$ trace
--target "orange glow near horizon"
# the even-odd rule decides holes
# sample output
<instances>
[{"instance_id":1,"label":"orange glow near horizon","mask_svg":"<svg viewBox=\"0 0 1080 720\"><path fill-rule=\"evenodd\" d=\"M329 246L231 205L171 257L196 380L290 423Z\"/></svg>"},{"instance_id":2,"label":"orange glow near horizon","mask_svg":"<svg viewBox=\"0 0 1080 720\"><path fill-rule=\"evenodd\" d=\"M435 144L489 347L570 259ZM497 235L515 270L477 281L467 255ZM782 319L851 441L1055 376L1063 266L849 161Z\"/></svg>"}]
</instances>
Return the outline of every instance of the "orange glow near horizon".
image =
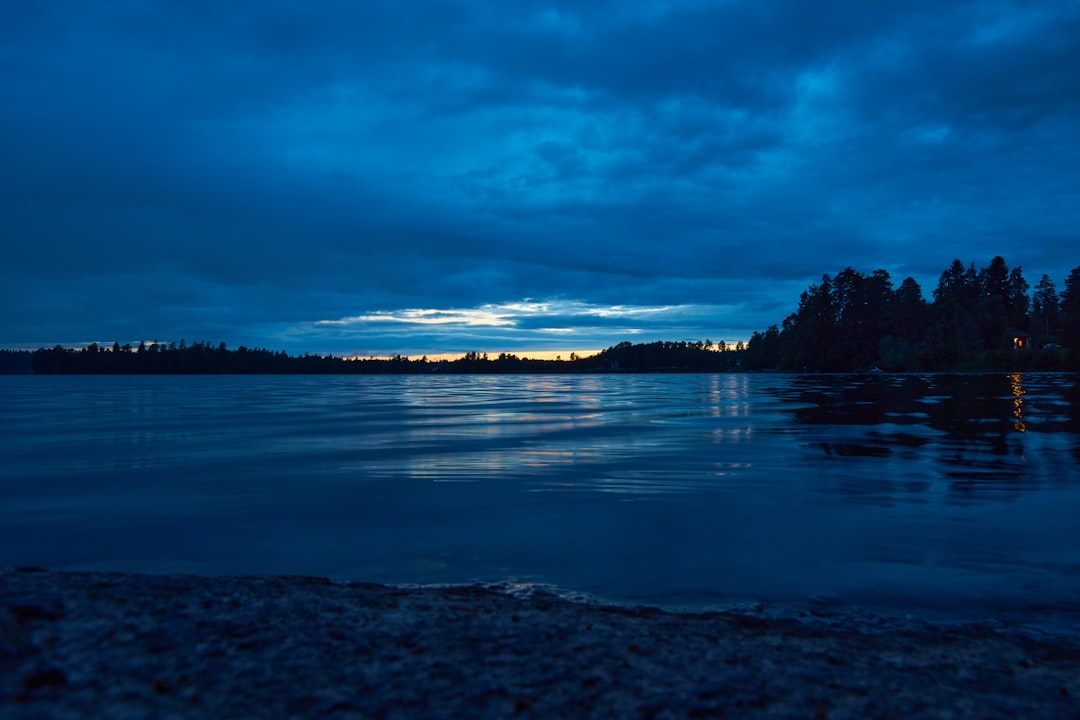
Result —
<instances>
[{"instance_id":1,"label":"orange glow near horizon","mask_svg":"<svg viewBox=\"0 0 1080 720\"><path fill-rule=\"evenodd\" d=\"M503 351L487 352L488 359L495 360L502 353L515 356L520 359L541 360L569 360L572 354L579 358L584 358L599 354L601 350L591 349L593 350L531 350L511 352ZM411 360L419 360L425 357L432 362L457 360L463 358L467 353L419 353L413 354L401 353L402 357L407 357ZM357 360L380 359L380 360L391 359L394 355L373 355L359 356L347 356L346 359ZM482 357L485 352L478 352Z\"/></svg>"}]
</instances>

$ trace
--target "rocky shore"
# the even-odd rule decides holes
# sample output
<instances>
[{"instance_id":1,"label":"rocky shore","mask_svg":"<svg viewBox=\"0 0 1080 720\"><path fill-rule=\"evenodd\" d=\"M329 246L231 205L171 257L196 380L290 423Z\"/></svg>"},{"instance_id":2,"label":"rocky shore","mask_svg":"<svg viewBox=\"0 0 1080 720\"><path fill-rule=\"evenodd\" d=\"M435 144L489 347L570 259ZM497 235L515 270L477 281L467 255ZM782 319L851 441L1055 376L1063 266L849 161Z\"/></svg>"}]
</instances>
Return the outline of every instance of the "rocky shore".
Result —
<instances>
[{"instance_id":1,"label":"rocky shore","mask_svg":"<svg viewBox=\"0 0 1080 720\"><path fill-rule=\"evenodd\" d=\"M1074 637L1027 633L999 626L937 626L915 620L833 616L826 611L781 617L754 610L680 615L649 608L606 607L566 601L539 592L520 598L496 587L401 588L294 577L210 577L57 572L22 569L0 572L0 718L223 718L256 717L406 718L470 717L573 718L803 717L808 718L971 718L1004 717L1080 718L1080 640Z\"/></svg>"}]
</instances>

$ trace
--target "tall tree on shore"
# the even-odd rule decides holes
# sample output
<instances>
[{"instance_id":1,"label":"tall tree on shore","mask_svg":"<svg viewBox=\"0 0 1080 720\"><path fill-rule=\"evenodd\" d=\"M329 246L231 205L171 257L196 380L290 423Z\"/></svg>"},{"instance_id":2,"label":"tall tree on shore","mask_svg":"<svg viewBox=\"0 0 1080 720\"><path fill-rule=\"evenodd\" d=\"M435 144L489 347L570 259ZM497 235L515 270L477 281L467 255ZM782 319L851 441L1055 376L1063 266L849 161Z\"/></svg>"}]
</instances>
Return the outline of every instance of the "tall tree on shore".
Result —
<instances>
[{"instance_id":1,"label":"tall tree on shore","mask_svg":"<svg viewBox=\"0 0 1080 720\"><path fill-rule=\"evenodd\" d=\"M878 345L885 332L893 297L892 281L888 272L880 268L868 277L848 267L836 276L833 285L834 291L833 305L836 310L837 330L834 343L837 359L848 369L868 368L876 364L878 357Z\"/></svg>"},{"instance_id":2,"label":"tall tree on shore","mask_svg":"<svg viewBox=\"0 0 1080 720\"><path fill-rule=\"evenodd\" d=\"M953 303L968 308L972 308L978 296L980 289L978 275L973 262L966 268L959 259L954 259L949 268L944 271L939 278L938 286L933 292L933 301L935 305Z\"/></svg>"},{"instance_id":3,"label":"tall tree on shore","mask_svg":"<svg viewBox=\"0 0 1080 720\"><path fill-rule=\"evenodd\" d=\"M744 366L748 369L774 369L780 366L780 334L778 326L773 324L764 332L754 331L747 344L743 359Z\"/></svg>"},{"instance_id":4,"label":"tall tree on shore","mask_svg":"<svg viewBox=\"0 0 1080 720\"><path fill-rule=\"evenodd\" d=\"M1029 326L1029 317L1030 299L1028 293L1030 287L1023 275L1021 266L1016 266L1010 272L1006 290L1006 309L1008 317L1009 327L1026 331Z\"/></svg>"},{"instance_id":5,"label":"tall tree on shore","mask_svg":"<svg viewBox=\"0 0 1080 720\"><path fill-rule=\"evenodd\" d=\"M1004 258L1000 255L993 258L988 266L980 271L978 276L980 289L983 296L1006 296L1008 292L1009 270Z\"/></svg>"},{"instance_id":6,"label":"tall tree on shore","mask_svg":"<svg viewBox=\"0 0 1080 720\"><path fill-rule=\"evenodd\" d=\"M783 329L784 340L781 345L781 367L788 370L817 372L833 370L833 343L836 332L836 309L833 304L832 279L825 273L820 284L813 284L801 294L797 311L784 320Z\"/></svg>"},{"instance_id":7,"label":"tall tree on shore","mask_svg":"<svg viewBox=\"0 0 1080 720\"><path fill-rule=\"evenodd\" d=\"M1059 315L1058 308L1058 296L1056 288L1049 275L1044 274L1036 288L1032 298L1031 327L1032 331L1042 337L1044 341L1055 336L1057 329Z\"/></svg>"},{"instance_id":8,"label":"tall tree on shore","mask_svg":"<svg viewBox=\"0 0 1080 720\"><path fill-rule=\"evenodd\" d=\"M923 333L928 322L927 305L920 286L916 280L909 276L903 280L894 294L891 312L892 334L897 336L918 337Z\"/></svg>"},{"instance_id":9,"label":"tall tree on shore","mask_svg":"<svg viewBox=\"0 0 1080 720\"><path fill-rule=\"evenodd\" d=\"M1029 303L1027 292L1030 287L1024 278L1020 266L1010 270L1003 256L995 256L987 267L978 273L979 289L978 300L974 308L974 319L979 328L984 347L991 350L1004 348L1006 340L1006 332L1009 328L1024 330L1028 324L1027 314Z\"/></svg>"},{"instance_id":10,"label":"tall tree on shore","mask_svg":"<svg viewBox=\"0 0 1080 720\"><path fill-rule=\"evenodd\" d=\"M1075 267L1065 280L1065 287L1061 294L1061 299L1059 307L1060 315L1060 333L1063 344L1075 350L1080 350L1080 267Z\"/></svg>"},{"instance_id":11,"label":"tall tree on shore","mask_svg":"<svg viewBox=\"0 0 1080 720\"><path fill-rule=\"evenodd\" d=\"M955 259L948 269L941 274L937 288L933 292L934 300L930 312L935 319L928 332L927 340L933 368L955 368L960 361L983 347L983 335L975 319L982 288L990 286L991 282L981 282L973 262L966 268L959 259Z\"/></svg>"},{"instance_id":12,"label":"tall tree on shore","mask_svg":"<svg viewBox=\"0 0 1080 720\"><path fill-rule=\"evenodd\" d=\"M925 369L926 330L929 324L928 307L918 282L909 276L903 280L893 294L887 317L885 332L878 345L880 365L883 369L894 370L918 370Z\"/></svg>"}]
</instances>

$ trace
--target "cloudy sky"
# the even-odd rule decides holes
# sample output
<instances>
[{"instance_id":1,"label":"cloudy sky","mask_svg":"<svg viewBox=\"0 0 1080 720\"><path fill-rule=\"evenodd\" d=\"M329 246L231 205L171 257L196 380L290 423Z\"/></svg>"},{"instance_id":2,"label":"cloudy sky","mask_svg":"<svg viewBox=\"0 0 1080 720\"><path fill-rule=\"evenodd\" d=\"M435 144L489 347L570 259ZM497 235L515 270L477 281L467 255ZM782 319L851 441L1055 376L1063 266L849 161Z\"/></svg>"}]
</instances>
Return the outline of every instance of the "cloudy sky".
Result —
<instances>
[{"instance_id":1,"label":"cloudy sky","mask_svg":"<svg viewBox=\"0 0 1080 720\"><path fill-rule=\"evenodd\" d=\"M823 0L656 0L328 2L269 0L145 2L8 0L0 13L0 348L185 339L311 352L361 355L600 349L624 340L741 340L790 314L808 283L848 267L916 276L929 296L938 275L955 257L982 266L999 253L1034 286L1045 272L1061 287L1068 271L1080 264L1080 0Z\"/></svg>"}]
</instances>

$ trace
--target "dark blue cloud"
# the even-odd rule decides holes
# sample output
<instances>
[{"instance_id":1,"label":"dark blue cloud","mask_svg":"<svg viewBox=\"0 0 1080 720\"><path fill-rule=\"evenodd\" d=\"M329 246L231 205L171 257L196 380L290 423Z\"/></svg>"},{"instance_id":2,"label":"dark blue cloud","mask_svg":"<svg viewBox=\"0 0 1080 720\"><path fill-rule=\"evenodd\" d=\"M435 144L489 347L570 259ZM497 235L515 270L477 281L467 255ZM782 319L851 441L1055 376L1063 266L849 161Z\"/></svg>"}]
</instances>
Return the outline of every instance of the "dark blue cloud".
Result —
<instances>
[{"instance_id":1,"label":"dark blue cloud","mask_svg":"<svg viewBox=\"0 0 1080 720\"><path fill-rule=\"evenodd\" d=\"M368 353L602 347L624 339L738 339L785 317L807 283L847 266L914 276L927 287L954 257L983 264L996 253L1023 267L1032 285L1046 272L1061 283L1078 258L1080 139L1080 2L934 2L545 2L297 3L271 0L233 3L8 3L0 27L0 221L6 261L0 265L0 346L185 337L303 350ZM547 317L527 314L505 325L403 323L384 319L409 311L463 312L529 301L552 303ZM611 306L669 311L628 316L590 314Z\"/></svg>"}]
</instances>

